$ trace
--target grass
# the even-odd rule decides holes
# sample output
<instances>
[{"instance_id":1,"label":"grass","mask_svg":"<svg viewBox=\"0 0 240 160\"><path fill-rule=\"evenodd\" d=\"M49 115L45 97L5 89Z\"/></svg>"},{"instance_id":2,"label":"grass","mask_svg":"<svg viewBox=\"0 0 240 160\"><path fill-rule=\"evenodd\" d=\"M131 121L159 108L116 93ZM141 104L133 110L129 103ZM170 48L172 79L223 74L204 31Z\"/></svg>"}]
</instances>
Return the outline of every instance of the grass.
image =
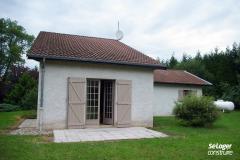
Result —
<instances>
[{"instance_id":1,"label":"grass","mask_svg":"<svg viewBox=\"0 0 240 160\"><path fill-rule=\"evenodd\" d=\"M239 159L240 155L240 127L239 123L240 119L240 112L225 113L211 128L191 128L180 126L173 117L158 117L154 118L154 129L167 133L172 136L167 138L132 140L96 142L74 143L60 143L58 144L50 142L46 142L42 136L16 136L4 134L0 134L0 159L16 160L19 159L27 160L29 159L33 160L52 159L64 160L73 159L111 159L115 160L120 159L172 159L176 160L181 159L189 159L193 160L204 159ZM232 149L234 152L233 156L208 156L207 153L209 143L228 143L232 144ZM16 117L20 115L29 114L26 112L14 112L10 113L0 113L0 123L1 129L12 128L7 125L13 125L17 121ZM4 116L6 119L2 121Z\"/></svg>"},{"instance_id":2,"label":"grass","mask_svg":"<svg viewBox=\"0 0 240 160\"><path fill-rule=\"evenodd\" d=\"M33 119L36 113L36 111L18 111L16 112L0 112L0 129L1 131L13 128L17 125L25 118L30 118L32 117Z\"/></svg>"}]
</instances>

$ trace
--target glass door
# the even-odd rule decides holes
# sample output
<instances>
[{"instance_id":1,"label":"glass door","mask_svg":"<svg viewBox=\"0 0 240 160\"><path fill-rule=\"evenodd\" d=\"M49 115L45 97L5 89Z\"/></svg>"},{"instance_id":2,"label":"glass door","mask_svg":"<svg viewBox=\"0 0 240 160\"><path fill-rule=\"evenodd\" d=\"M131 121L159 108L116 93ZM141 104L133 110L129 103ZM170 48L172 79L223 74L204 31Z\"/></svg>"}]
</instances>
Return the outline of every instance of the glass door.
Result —
<instances>
[{"instance_id":1,"label":"glass door","mask_svg":"<svg viewBox=\"0 0 240 160\"><path fill-rule=\"evenodd\" d=\"M113 81L107 80L108 81L103 81L104 91L104 97L103 114L103 124L113 124L113 102L114 104L113 96L114 92L113 91L114 88Z\"/></svg>"},{"instance_id":2,"label":"glass door","mask_svg":"<svg viewBox=\"0 0 240 160\"><path fill-rule=\"evenodd\" d=\"M88 79L87 82L87 97L86 114L86 124L89 125L98 125L99 123L99 118L100 98L100 80L92 79Z\"/></svg>"}]
</instances>

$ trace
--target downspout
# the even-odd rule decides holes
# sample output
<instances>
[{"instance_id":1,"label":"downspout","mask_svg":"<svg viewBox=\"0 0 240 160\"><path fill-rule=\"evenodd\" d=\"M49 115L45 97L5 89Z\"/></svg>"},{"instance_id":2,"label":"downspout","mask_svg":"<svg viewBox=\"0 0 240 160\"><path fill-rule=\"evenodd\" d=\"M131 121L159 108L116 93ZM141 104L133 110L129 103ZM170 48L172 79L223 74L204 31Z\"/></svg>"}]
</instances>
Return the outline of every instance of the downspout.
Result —
<instances>
[{"instance_id":1,"label":"downspout","mask_svg":"<svg viewBox=\"0 0 240 160\"><path fill-rule=\"evenodd\" d=\"M43 96L44 86L44 82L45 66L45 59L44 57L40 66L41 68L41 80L40 84L41 82L40 89L40 103L39 112L40 110L39 115L39 128L40 132L42 131L43 117Z\"/></svg>"}]
</instances>

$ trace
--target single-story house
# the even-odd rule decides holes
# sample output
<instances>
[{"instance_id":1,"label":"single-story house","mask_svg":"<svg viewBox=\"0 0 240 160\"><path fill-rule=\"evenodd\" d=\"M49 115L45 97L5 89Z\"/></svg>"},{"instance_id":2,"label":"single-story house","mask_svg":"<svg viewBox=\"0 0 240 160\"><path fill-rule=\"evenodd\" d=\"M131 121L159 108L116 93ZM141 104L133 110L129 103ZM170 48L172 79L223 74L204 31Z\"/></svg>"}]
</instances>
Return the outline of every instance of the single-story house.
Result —
<instances>
[{"instance_id":1,"label":"single-story house","mask_svg":"<svg viewBox=\"0 0 240 160\"><path fill-rule=\"evenodd\" d=\"M202 96L202 87L208 85L212 85L211 83L186 71L182 70L155 70L154 73L154 96L153 111L153 115L156 116L167 116L172 115L173 109L176 101L180 100L180 99L189 94L194 94L198 96Z\"/></svg>"},{"instance_id":2,"label":"single-story house","mask_svg":"<svg viewBox=\"0 0 240 160\"><path fill-rule=\"evenodd\" d=\"M38 126L41 129L81 128L92 127L103 125L110 125L118 127L133 126L145 126L149 127L153 126L153 115L171 114L163 107L171 107L172 101L176 99L176 95L170 93L172 88L176 93L180 89L186 89L181 85L166 86L171 84L166 84L161 81L161 71L167 69L157 61L150 57L126 45L118 40L102 38L74 35L46 32L40 32L28 54L28 58L36 60L40 62L39 73L38 98L38 112L37 116ZM202 89L194 84L194 88ZM171 98L161 98L169 96ZM165 106L161 105L168 104Z\"/></svg>"}]
</instances>

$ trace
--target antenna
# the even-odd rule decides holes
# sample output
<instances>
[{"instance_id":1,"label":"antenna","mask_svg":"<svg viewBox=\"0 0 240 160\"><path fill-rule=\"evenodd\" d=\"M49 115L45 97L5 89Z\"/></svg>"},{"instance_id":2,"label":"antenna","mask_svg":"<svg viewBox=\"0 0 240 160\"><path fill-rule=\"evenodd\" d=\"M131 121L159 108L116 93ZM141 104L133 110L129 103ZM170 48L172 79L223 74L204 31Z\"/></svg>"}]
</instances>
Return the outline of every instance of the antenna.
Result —
<instances>
[{"instance_id":1,"label":"antenna","mask_svg":"<svg viewBox=\"0 0 240 160\"><path fill-rule=\"evenodd\" d=\"M119 20L118 22L118 32L119 30Z\"/></svg>"},{"instance_id":2,"label":"antenna","mask_svg":"<svg viewBox=\"0 0 240 160\"><path fill-rule=\"evenodd\" d=\"M119 22L118 20L118 29L116 33L116 36L117 40L121 40L123 37L123 32L119 29L120 27L119 26Z\"/></svg>"}]
</instances>

